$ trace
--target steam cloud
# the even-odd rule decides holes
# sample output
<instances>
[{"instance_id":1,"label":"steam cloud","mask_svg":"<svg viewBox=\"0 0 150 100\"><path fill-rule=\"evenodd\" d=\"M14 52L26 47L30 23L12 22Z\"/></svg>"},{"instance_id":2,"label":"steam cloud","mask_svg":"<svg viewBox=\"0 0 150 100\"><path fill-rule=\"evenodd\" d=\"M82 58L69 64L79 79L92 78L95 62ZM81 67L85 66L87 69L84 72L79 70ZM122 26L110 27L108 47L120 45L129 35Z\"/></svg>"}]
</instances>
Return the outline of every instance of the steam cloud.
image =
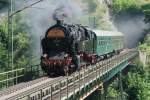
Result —
<instances>
[{"instance_id":1,"label":"steam cloud","mask_svg":"<svg viewBox=\"0 0 150 100\"><path fill-rule=\"evenodd\" d=\"M26 11L26 18L28 19L24 19L28 21L28 26L29 24L31 28L30 32L32 36L33 35L35 42L35 44L34 44L36 48L35 48L36 50L40 50L40 43L41 37L43 37L44 36L46 31L48 28L56 23L55 19L64 19L64 22L71 23L79 22L80 21L76 21L83 15L82 10L78 4L72 0L44 0L44 1L37 4L27 10ZM38 0L32 0L27 2L26 1L25 5L31 4L32 3ZM20 7L18 0L16 4L19 9ZM41 51L38 51L38 52L39 53Z\"/></svg>"},{"instance_id":2,"label":"steam cloud","mask_svg":"<svg viewBox=\"0 0 150 100\"><path fill-rule=\"evenodd\" d=\"M30 17L29 20L31 25L32 25L34 33L35 35L35 31L37 31L36 34L38 34L43 35L45 32L47 28L56 23L56 21L54 20L61 18L59 19L64 19L64 21L69 22L73 22L77 17L81 16L82 12L82 11L78 5L74 2L72 1L74 0L58 0L60 1L52 0L45 0L45 1L38 4L33 7L33 9L28 10L27 13L28 17ZM34 1L36 0L32 0L32 2Z\"/></svg>"},{"instance_id":3,"label":"steam cloud","mask_svg":"<svg viewBox=\"0 0 150 100\"><path fill-rule=\"evenodd\" d=\"M64 8L66 8L62 6L58 8L57 8L54 13L53 15L53 19L56 20L63 20L69 16L65 13L67 12L63 12L65 11Z\"/></svg>"},{"instance_id":4,"label":"steam cloud","mask_svg":"<svg viewBox=\"0 0 150 100\"><path fill-rule=\"evenodd\" d=\"M141 14L141 15L132 16L128 15L123 17L119 17L121 18L115 20L114 23L118 30L118 31L122 31L120 32L124 33L125 37L125 46L129 48L131 48L136 47L139 43L140 39L142 38L144 34L144 30L147 29L149 28L147 27L150 27L149 25L145 24L144 19L144 15Z\"/></svg>"},{"instance_id":5,"label":"steam cloud","mask_svg":"<svg viewBox=\"0 0 150 100\"><path fill-rule=\"evenodd\" d=\"M55 19L63 19L65 22L70 23L74 23L78 22L78 24L80 24L78 19L85 14L83 11L83 9L73 0L44 0L44 1L38 4L27 10L26 11L27 18L28 24L31 28L30 32L36 40L34 45L36 46L38 51L40 47L40 37L45 35L45 32L48 28L56 23ZM137 16L125 16L113 21L115 27L112 26L113 29L116 30L115 26L116 28L117 26L117 30L122 32L125 34L126 44L125 42L127 48L128 46L129 48L137 46L138 44L139 39L141 38L143 34L142 35L144 28L149 26L145 24L143 20L143 15L139 15ZM15 2L16 8L21 8L22 4L22 0L16 0L16 4ZM27 0L26 1L26 2L23 4L28 5L38 0L30 0L27 2Z\"/></svg>"}]
</instances>

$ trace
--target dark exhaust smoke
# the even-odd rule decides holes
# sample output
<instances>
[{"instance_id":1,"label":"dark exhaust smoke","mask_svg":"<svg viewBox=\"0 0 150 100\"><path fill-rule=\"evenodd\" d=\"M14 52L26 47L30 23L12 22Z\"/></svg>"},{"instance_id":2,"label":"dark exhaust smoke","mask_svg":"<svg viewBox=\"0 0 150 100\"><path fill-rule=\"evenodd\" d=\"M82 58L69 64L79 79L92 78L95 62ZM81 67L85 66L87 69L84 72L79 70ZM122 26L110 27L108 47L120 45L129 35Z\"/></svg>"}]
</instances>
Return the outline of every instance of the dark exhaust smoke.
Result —
<instances>
[{"instance_id":1,"label":"dark exhaust smoke","mask_svg":"<svg viewBox=\"0 0 150 100\"><path fill-rule=\"evenodd\" d=\"M144 21L144 15L142 14L138 14L140 15L127 15L116 18L115 19L114 21L113 19L115 27L117 27L117 30L122 32L123 34L124 32L125 38L125 46L129 48L132 48L137 47L141 39L141 37L142 39L144 35L144 31L150 27L147 23L146 25Z\"/></svg>"}]
</instances>

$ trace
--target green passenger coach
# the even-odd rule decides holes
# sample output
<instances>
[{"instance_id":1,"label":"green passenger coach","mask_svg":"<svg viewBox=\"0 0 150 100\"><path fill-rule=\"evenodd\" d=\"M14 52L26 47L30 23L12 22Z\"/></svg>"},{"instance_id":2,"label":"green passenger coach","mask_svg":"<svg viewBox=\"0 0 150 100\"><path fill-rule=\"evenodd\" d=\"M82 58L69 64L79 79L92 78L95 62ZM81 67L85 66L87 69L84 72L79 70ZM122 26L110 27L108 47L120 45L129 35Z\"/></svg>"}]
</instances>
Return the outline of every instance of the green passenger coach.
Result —
<instances>
[{"instance_id":1,"label":"green passenger coach","mask_svg":"<svg viewBox=\"0 0 150 100\"><path fill-rule=\"evenodd\" d=\"M121 32L115 31L110 31L96 30L92 30L93 33L94 31L95 37L88 40L80 41L79 44L79 49L80 51L84 51L87 54L94 54L98 56L101 56L103 59L104 55L106 58L107 56L115 54L120 52L124 47L124 36Z\"/></svg>"},{"instance_id":2,"label":"green passenger coach","mask_svg":"<svg viewBox=\"0 0 150 100\"><path fill-rule=\"evenodd\" d=\"M108 31L96 30L92 30L95 32L96 36L95 43L94 41L95 45L95 53L100 56L106 54L108 54L114 52L118 52L118 50L122 50L124 46L123 47L124 43L124 36L121 32L113 31Z\"/></svg>"}]
</instances>

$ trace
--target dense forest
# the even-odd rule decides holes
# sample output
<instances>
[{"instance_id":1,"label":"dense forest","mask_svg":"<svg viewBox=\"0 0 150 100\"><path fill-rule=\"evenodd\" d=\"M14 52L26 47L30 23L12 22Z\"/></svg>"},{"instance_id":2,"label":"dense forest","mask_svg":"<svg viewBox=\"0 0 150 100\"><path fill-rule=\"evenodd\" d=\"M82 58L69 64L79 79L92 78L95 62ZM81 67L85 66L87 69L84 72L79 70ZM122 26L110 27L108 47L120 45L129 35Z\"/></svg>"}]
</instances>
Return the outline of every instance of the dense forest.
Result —
<instances>
[{"instance_id":1,"label":"dense forest","mask_svg":"<svg viewBox=\"0 0 150 100\"><path fill-rule=\"evenodd\" d=\"M14 53L13 60L14 58L14 69L18 68L22 68L26 65L28 64L29 60L27 59L29 55L29 48L31 41L30 43L30 38L28 34L26 34L27 32L28 27L23 20L21 16L22 15L17 15L19 16L16 16L14 20L13 26L14 38L13 36L14 45L13 49ZM11 57L11 40L12 38L10 34L8 36L8 29L7 20L4 20L0 25L0 37L1 35L0 42L0 49L1 47L0 56L0 61L1 59L0 64L1 72L9 70L11 70L11 67L8 67L10 62L8 61L11 61L9 57Z\"/></svg>"}]
</instances>

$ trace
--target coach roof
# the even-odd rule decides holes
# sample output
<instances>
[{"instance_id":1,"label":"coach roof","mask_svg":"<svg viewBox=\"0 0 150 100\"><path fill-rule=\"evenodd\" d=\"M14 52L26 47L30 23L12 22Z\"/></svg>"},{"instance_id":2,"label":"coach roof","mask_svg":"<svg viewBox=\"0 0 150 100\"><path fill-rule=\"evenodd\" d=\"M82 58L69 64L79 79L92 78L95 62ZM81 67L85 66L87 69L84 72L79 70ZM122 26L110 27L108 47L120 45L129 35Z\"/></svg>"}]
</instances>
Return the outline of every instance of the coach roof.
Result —
<instances>
[{"instance_id":1,"label":"coach roof","mask_svg":"<svg viewBox=\"0 0 150 100\"><path fill-rule=\"evenodd\" d=\"M96 36L123 36L123 33L116 31L109 31L97 30L93 30L91 31L95 32Z\"/></svg>"}]
</instances>

